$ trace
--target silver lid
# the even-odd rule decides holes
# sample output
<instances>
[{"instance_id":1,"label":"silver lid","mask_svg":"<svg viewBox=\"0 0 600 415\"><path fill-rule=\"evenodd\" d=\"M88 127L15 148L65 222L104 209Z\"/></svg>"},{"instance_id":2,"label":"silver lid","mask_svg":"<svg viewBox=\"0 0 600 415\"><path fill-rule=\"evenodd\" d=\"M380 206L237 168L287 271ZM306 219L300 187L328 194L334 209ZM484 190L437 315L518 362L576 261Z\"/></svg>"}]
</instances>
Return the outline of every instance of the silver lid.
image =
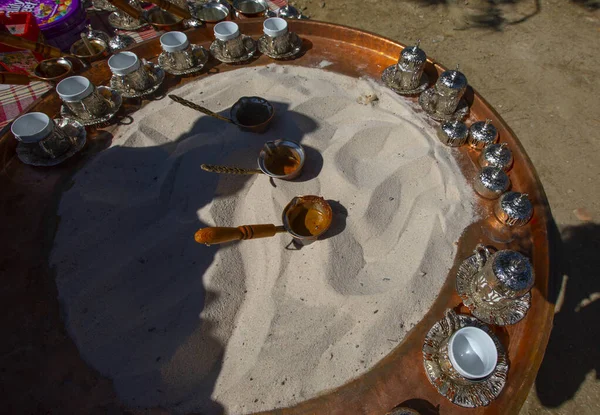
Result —
<instances>
[{"instance_id":1,"label":"silver lid","mask_svg":"<svg viewBox=\"0 0 600 415\"><path fill-rule=\"evenodd\" d=\"M110 50L114 52L119 51L125 49L131 45L135 44L135 39L129 35L121 34L117 33L108 43Z\"/></svg>"},{"instance_id":2,"label":"silver lid","mask_svg":"<svg viewBox=\"0 0 600 415\"><path fill-rule=\"evenodd\" d=\"M404 48L401 53L398 65L406 68L419 69L426 61L426 55L424 51L419 48L420 40L418 40L416 45Z\"/></svg>"},{"instance_id":3,"label":"silver lid","mask_svg":"<svg viewBox=\"0 0 600 415\"><path fill-rule=\"evenodd\" d=\"M530 220L533 214L533 206L527 194L516 192L508 192L500 197L494 208L494 213L500 222L509 226L523 226Z\"/></svg>"},{"instance_id":4,"label":"silver lid","mask_svg":"<svg viewBox=\"0 0 600 415\"><path fill-rule=\"evenodd\" d=\"M499 167L506 171L511 169L513 162L513 157L511 151L506 143L497 143L485 146L479 158L479 163L481 167L491 166L495 167Z\"/></svg>"},{"instance_id":5,"label":"silver lid","mask_svg":"<svg viewBox=\"0 0 600 415\"><path fill-rule=\"evenodd\" d=\"M472 124L470 128L469 145L473 148L481 150L487 145L492 144L496 142L498 138L498 133L496 127L492 124L490 118L485 121L479 121Z\"/></svg>"},{"instance_id":6,"label":"silver lid","mask_svg":"<svg viewBox=\"0 0 600 415\"><path fill-rule=\"evenodd\" d=\"M503 193L507 191L510 186L510 180L506 173L501 169L497 167L483 167L475 178L473 186L476 192L483 197L489 199L496 199Z\"/></svg>"},{"instance_id":7,"label":"silver lid","mask_svg":"<svg viewBox=\"0 0 600 415\"><path fill-rule=\"evenodd\" d=\"M459 121L448 121L443 123L438 127L437 131L437 135L440 141L444 144L448 146L457 147L465 144L468 137L469 130L465 124Z\"/></svg>"},{"instance_id":8,"label":"silver lid","mask_svg":"<svg viewBox=\"0 0 600 415\"><path fill-rule=\"evenodd\" d=\"M455 90L457 91L466 89L467 85L467 79L463 73L458 70L459 68L458 64L456 70L447 70L442 73L438 79L436 83L436 89L440 92Z\"/></svg>"},{"instance_id":9,"label":"silver lid","mask_svg":"<svg viewBox=\"0 0 600 415\"><path fill-rule=\"evenodd\" d=\"M510 250L503 250L497 252L494 256L492 265L492 269L495 277L502 286L506 295L512 298L520 297L529 291L533 287L535 279L533 268L528 258L516 251Z\"/></svg>"}]
</instances>

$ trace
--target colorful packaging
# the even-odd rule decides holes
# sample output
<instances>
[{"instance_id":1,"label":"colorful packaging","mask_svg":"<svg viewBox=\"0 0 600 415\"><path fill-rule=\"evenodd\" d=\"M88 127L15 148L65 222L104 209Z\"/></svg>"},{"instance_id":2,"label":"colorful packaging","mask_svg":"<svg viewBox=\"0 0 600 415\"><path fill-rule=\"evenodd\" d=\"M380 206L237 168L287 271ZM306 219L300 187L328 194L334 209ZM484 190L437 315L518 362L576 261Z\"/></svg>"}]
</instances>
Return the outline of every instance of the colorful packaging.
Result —
<instances>
[{"instance_id":1,"label":"colorful packaging","mask_svg":"<svg viewBox=\"0 0 600 415\"><path fill-rule=\"evenodd\" d=\"M31 12L35 17L39 27L42 31L48 43L58 47L66 51L75 40L87 22L85 12L81 0L0 0L0 9L9 13L14 12Z\"/></svg>"}]
</instances>

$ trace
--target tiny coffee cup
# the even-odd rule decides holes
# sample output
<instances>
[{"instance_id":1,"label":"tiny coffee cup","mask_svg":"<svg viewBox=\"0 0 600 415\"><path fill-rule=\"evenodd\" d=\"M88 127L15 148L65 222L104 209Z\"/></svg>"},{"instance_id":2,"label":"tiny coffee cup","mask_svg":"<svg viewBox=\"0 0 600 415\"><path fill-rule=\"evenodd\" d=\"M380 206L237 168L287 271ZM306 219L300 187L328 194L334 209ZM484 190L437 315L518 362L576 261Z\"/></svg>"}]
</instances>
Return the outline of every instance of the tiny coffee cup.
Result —
<instances>
[{"instance_id":1,"label":"tiny coffee cup","mask_svg":"<svg viewBox=\"0 0 600 415\"><path fill-rule=\"evenodd\" d=\"M263 26L263 31L267 39L267 47L270 52L276 55L281 55L290 51L291 47L290 38L288 28L288 24L285 19L277 17L265 19Z\"/></svg>"},{"instance_id":2,"label":"tiny coffee cup","mask_svg":"<svg viewBox=\"0 0 600 415\"><path fill-rule=\"evenodd\" d=\"M216 41L224 56L231 58L238 58L243 56L246 51L243 41L243 36L241 36L238 25L236 23L229 21L224 21L216 24L214 27L214 33Z\"/></svg>"},{"instance_id":3,"label":"tiny coffee cup","mask_svg":"<svg viewBox=\"0 0 600 415\"><path fill-rule=\"evenodd\" d=\"M139 59L135 53L126 51L117 53L110 57L108 61L108 65L113 75L120 78L124 88L138 92L144 91L150 88L153 82L146 68Z\"/></svg>"},{"instance_id":4,"label":"tiny coffee cup","mask_svg":"<svg viewBox=\"0 0 600 415\"><path fill-rule=\"evenodd\" d=\"M82 76L71 76L58 83L56 87L56 91L63 103L70 109L73 114L83 120L90 120L101 117L106 114L110 107L109 102L99 93L94 85L86 78Z\"/></svg>"},{"instance_id":5,"label":"tiny coffee cup","mask_svg":"<svg viewBox=\"0 0 600 415\"><path fill-rule=\"evenodd\" d=\"M477 327L468 326L457 330L447 341L440 350L440 366L447 372L454 375L458 374L463 377L472 380L483 379L490 375L496 367L498 359L498 354L496 346L490 335L483 330Z\"/></svg>"},{"instance_id":6,"label":"tiny coffee cup","mask_svg":"<svg viewBox=\"0 0 600 415\"><path fill-rule=\"evenodd\" d=\"M172 31L164 34L160 37L160 41L163 52L166 56L169 63L173 69L180 70L185 70L194 67L197 63L192 51L192 49L187 37L184 33L176 31Z\"/></svg>"},{"instance_id":7,"label":"tiny coffee cup","mask_svg":"<svg viewBox=\"0 0 600 415\"><path fill-rule=\"evenodd\" d=\"M19 117L12 123L11 130L16 139L27 145L38 145L47 154L52 158L58 157L68 151L73 141L62 129L58 128L53 120L45 114L40 112L31 112L23 115Z\"/></svg>"}]
</instances>

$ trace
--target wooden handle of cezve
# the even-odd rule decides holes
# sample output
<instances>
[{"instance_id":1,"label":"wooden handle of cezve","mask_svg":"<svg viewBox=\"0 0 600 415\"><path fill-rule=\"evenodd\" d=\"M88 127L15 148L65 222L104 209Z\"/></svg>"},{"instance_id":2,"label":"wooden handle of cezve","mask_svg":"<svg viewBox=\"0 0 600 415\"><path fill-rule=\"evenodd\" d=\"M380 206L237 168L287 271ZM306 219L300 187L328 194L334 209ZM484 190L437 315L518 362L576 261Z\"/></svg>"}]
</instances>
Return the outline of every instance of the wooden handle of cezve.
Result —
<instances>
[{"instance_id":1,"label":"wooden handle of cezve","mask_svg":"<svg viewBox=\"0 0 600 415\"><path fill-rule=\"evenodd\" d=\"M0 43L17 48L22 49L30 50L41 54L47 57L52 58L56 58L66 56L60 49L47 45L35 42L16 36L12 35L8 33L0 32Z\"/></svg>"},{"instance_id":2,"label":"wooden handle of cezve","mask_svg":"<svg viewBox=\"0 0 600 415\"><path fill-rule=\"evenodd\" d=\"M196 242L209 245L216 244L238 240L256 239L259 238L271 237L280 232L285 232L285 228L282 226L276 226L272 224L265 224L261 225L245 225L237 227L214 227L202 228L195 233L195 238Z\"/></svg>"},{"instance_id":3,"label":"wooden handle of cezve","mask_svg":"<svg viewBox=\"0 0 600 415\"><path fill-rule=\"evenodd\" d=\"M173 14L174 15L184 19L188 19L192 18L192 17L189 11L182 8L166 0L147 0L156 5L160 8Z\"/></svg>"},{"instance_id":4,"label":"wooden handle of cezve","mask_svg":"<svg viewBox=\"0 0 600 415\"><path fill-rule=\"evenodd\" d=\"M8 72L0 72L0 84L26 85L30 84L30 77L27 75Z\"/></svg>"},{"instance_id":5,"label":"wooden handle of cezve","mask_svg":"<svg viewBox=\"0 0 600 415\"><path fill-rule=\"evenodd\" d=\"M106 0L110 3L122 11L129 15L135 19L139 19L138 20L142 18L142 11L139 10L134 7L126 0Z\"/></svg>"}]
</instances>

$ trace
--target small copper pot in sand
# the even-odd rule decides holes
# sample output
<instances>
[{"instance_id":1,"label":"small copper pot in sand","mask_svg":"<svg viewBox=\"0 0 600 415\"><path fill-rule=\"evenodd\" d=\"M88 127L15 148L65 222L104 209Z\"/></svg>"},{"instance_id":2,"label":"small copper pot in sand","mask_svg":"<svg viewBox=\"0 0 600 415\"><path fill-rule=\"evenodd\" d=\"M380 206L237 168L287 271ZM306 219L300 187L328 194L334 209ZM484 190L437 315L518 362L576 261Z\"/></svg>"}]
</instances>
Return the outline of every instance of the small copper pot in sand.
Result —
<instances>
[{"instance_id":1,"label":"small copper pot in sand","mask_svg":"<svg viewBox=\"0 0 600 415\"><path fill-rule=\"evenodd\" d=\"M238 240L256 239L274 236L278 233L288 232L300 245L306 245L315 241L327 231L331 225L333 213L331 207L325 199L319 196L309 195L294 197L284 209L282 216L283 226L277 226L272 224L250 225L229 228L225 227L209 227L198 230L195 235L196 242L207 245L218 244Z\"/></svg>"}]
</instances>

